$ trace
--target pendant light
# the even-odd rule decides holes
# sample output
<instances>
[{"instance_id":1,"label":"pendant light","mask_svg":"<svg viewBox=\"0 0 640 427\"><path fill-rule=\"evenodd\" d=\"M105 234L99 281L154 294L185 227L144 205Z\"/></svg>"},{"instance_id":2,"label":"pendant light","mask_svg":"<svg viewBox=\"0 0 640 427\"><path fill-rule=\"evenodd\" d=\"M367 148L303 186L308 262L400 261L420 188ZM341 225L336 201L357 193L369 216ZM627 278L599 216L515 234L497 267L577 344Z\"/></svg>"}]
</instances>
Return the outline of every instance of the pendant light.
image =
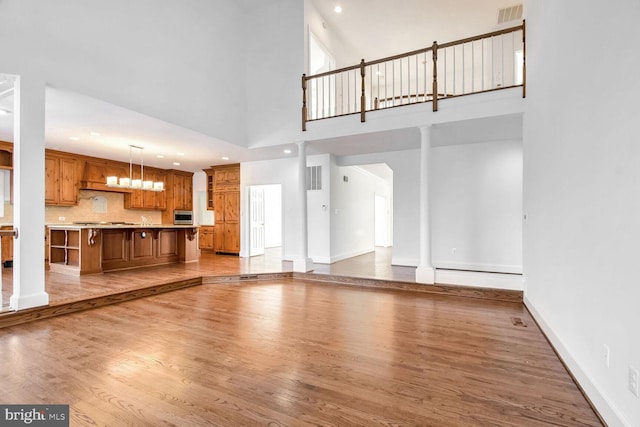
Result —
<instances>
[{"instance_id":1,"label":"pendant light","mask_svg":"<svg viewBox=\"0 0 640 427\"><path fill-rule=\"evenodd\" d=\"M150 180L144 180L143 151L144 147L132 145L129 145L130 154L129 171L129 177L106 176L106 185L110 187L154 191L164 191L164 182L160 181L154 182ZM133 160L132 162L133 149L140 150L140 178L133 179Z\"/></svg>"}]
</instances>

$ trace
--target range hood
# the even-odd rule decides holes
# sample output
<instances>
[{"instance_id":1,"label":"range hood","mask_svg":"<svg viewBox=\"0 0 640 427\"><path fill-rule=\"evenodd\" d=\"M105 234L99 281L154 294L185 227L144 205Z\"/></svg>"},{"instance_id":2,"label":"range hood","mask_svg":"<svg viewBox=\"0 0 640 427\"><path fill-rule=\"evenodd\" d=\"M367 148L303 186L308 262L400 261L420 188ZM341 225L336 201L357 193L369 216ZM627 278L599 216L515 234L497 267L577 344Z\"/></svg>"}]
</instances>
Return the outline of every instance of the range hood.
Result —
<instances>
[{"instance_id":1,"label":"range hood","mask_svg":"<svg viewBox=\"0 0 640 427\"><path fill-rule=\"evenodd\" d=\"M97 161L86 161L84 168L82 180L80 182L80 189L125 193L130 193L133 191L128 188L111 187L106 185L106 176L129 176L129 171L123 166L121 166L112 162L95 160Z\"/></svg>"}]
</instances>

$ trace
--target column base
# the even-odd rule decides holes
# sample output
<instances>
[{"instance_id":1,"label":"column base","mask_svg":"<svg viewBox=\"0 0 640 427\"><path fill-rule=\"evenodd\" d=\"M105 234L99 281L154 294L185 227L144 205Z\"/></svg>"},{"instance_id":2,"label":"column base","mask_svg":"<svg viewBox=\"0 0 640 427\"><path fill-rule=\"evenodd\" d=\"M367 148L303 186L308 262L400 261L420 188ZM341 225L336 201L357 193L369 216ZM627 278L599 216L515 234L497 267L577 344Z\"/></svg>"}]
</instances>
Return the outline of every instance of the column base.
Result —
<instances>
[{"instance_id":1,"label":"column base","mask_svg":"<svg viewBox=\"0 0 640 427\"><path fill-rule=\"evenodd\" d=\"M10 298L10 310L15 311L36 307L49 305L49 295L45 292L35 294L19 296L13 295Z\"/></svg>"},{"instance_id":2,"label":"column base","mask_svg":"<svg viewBox=\"0 0 640 427\"><path fill-rule=\"evenodd\" d=\"M430 266L418 266L415 273L416 283L427 284L435 284L435 269Z\"/></svg>"},{"instance_id":3,"label":"column base","mask_svg":"<svg viewBox=\"0 0 640 427\"><path fill-rule=\"evenodd\" d=\"M314 266L313 264L313 260L309 258L295 258L293 262L293 271L295 272L304 273L308 272L313 271Z\"/></svg>"}]
</instances>

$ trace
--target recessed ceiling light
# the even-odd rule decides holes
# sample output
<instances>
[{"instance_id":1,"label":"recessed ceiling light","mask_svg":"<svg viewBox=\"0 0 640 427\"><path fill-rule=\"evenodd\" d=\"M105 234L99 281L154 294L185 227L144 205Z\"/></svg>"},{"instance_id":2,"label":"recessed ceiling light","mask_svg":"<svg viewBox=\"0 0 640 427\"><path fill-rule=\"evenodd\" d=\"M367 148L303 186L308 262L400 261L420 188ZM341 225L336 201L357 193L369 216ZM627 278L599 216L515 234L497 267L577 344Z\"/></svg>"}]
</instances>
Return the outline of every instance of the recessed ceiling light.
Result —
<instances>
[{"instance_id":1,"label":"recessed ceiling light","mask_svg":"<svg viewBox=\"0 0 640 427\"><path fill-rule=\"evenodd\" d=\"M289 149L286 149L282 151L286 154L290 154L293 152Z\"/></svg>"},{"instance_id":2,"label":"recessed ceiling light","mask_svg":"<svg viewBox=\"0 0 640 427\"><path fill-rule=\"evenodd\" d=\"M223 155L222 160L229 160L229 157L225 156L224 157Z\"/></svg>"},{"instance_id":3,"label":"recessed ceiling light","mask_svg":"<svg viewBox=\"0 0 640 427\"><path fill-rule=\"evenodd\" d=\"M180 162L173 162L173 165L176 166L180 166Z\"/></svg>"},{"instance_id":4,"label":"recessed ceiling light","mask_svg":"<svg viewBox=\"0 0 640 427\"><path fill-rule=\"evenodd\" d=\"M96 132L91 132L89 133L93 136L100 136L100 133Z\"/></svg>"},{"instance_id":5,"label":"recessed ceiling light","mask_svg":"<svg viewBox=\"0 0 640 427\"><path fill-rule=\"evenodd\" d=\"M165 157L165 156L161 154L157 154L159 155L156 155L156 157L161 159Z\"/></svg>"},{"instance_id":6,"label":"recessed ceiling light","mask_svg":"<svg viewBox=\"0 0 640 427\"><path fill-rule=\"evenodd\" d=\"M80 139L80 138L75 136L71 136L70 138L69 136L69 139L75 141L79 141Z\"/></svg>"},{"instance_id":7,"label":"recessed ceiling light","mask_svg":"<svg viewBox=\"0 0 640 427\"><path fill-rule=\"evenodd\" d=\"M337 13L341 13L342 11L342 7L338 5L336 7L335 5L334 11Z\"/></svg>"},{"instance_id":8,"label":"recessed ceiling light","mask_svg":"<svg viewBox=\"0 0 640 427\"><path fill-rule=\"evenodd\" d=\"M184 153L180 152L178 152L177 155L180 156L184 156Z\"/></svg>"}]
</instances>

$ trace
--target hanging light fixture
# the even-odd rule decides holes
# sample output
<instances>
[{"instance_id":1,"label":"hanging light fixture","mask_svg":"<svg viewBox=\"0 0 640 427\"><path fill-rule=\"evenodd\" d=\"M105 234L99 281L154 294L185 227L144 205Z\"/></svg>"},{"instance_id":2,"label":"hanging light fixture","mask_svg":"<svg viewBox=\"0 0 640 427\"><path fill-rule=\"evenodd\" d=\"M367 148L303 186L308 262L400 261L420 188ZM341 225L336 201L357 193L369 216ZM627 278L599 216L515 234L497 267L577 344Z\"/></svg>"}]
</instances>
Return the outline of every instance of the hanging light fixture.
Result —
<instances>
[{"instance_id":1,"label":"hanging light fixture","mask_svg":"<svg viewBox=\"0 0 640 427\"><path fill-rule=\"evenodd\" d=\"M106 176L106 185L110 187L136 189L154 191L164 191L164 182L160 181L155 182L150 180L144 180L143 151L144 147L132 145L129 145L130 154L129 171L129 177ZM133 164L132 157L133 149L140 150L140 178L133 179Z\"/></svg>"}]
</instances>

